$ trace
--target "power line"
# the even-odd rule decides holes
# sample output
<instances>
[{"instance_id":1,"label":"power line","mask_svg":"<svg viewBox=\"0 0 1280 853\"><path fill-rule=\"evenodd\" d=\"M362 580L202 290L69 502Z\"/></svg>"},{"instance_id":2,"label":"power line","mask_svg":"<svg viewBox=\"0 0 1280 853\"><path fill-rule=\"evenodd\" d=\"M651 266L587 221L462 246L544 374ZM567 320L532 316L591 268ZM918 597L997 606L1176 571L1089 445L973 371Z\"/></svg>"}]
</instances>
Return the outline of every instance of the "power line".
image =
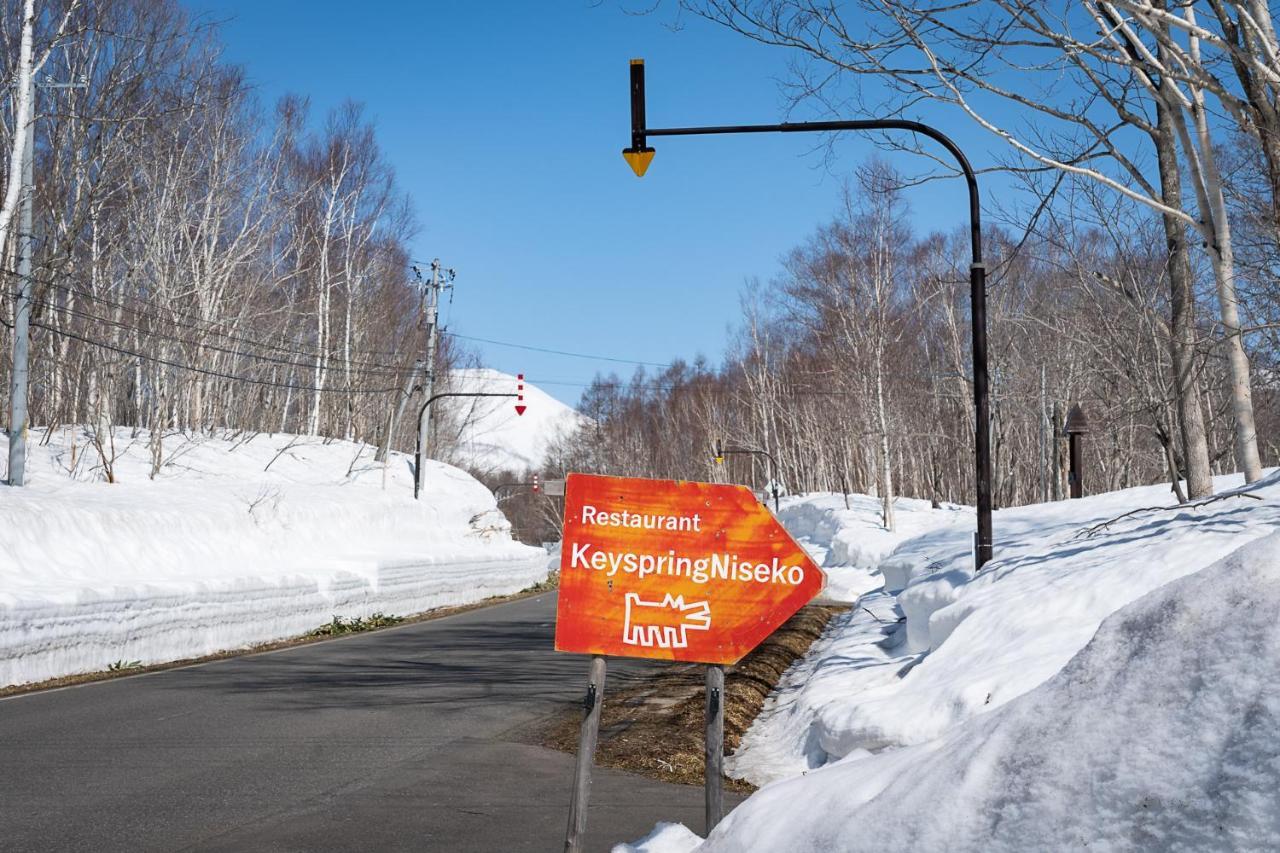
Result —
<instances>
[{"instance_id":1,"label":"power line","mask_svg":"<svg viewBox=\"0 0 1280 853\"><path fill-rule=\"evenodd\" d=\"M599 361L650 366L664 368L670 368L675 365L668 363L659 363L640 360L565 351L478 337L464 335L452 332L444 332L444 334L459 339L549 354Z\"/></svg>"},{"instance_id":2,"label":"power line","mask_svg":"<svg viewBox=\"0 0 1280 853\"><path fill-rule=\"evenodd\" d=\"M240 375L211 370L149 355L89 338L35 321L30 324L60 336L67 337L97 348L186 371L234 381L264 386L322 393L373 394L398 393L398 388L369 389L325 388L312 385L279 382L257 379Z\"/></svg>"},{"instance_id":3,"label":"power line","mask_svg":"<svg viewBox=\"0 0 1280 853\"><path fill-rule=\"evenodd\" d=\"M367 389L323 387L308 384L286 383L260 379L203 368L146 354L93 339L33 320L31 325L57 335L73 339L93 347L186 371L218 378L270 387L323 393L372 394L402 393L398 388ZM633 389L668 393L683 390L699 390L722 394L736 393L738 389L728 388L696 388L694 382L679 384L642 383L638 385L620 380L612 381L579 382L564 380L525 378L530 385L587 388ZM805 396L831 398L843 398L859 396L857 392L850 392L788 387L784 385L779 389L784 396ZM64 308L74 314L125 328L149 336L190 344L187 340L145 330L137 329L112 321ZM205 344L207 348L262 361L310 369L313 365L274 359L228 350ZM480 382L509 384L511 380L489 379ZM395 374L375 374L385 376Z\"/></svg>"},{"instance_id":4,"label":"power line","mask_svg":"<svg viewBox=\"0 0 1280 853\"><path fill-rule=\"evenodd\" d=\"M724 394L737 393L742 389L713 387L698 387L696 379L713 377L697 377L692 381L681 384L660 383L656 382L635 384L622 380L597 381L587 382L564 380L544 379L526 376L526 384L537 386L557 386L587 388L605 388L625 390L636 388L640 390L669 392L698 390ZM862 396L859 392L814 389L807 387L795 387L785 384L778 387L783 396L799 396L833 398L845 398ZM481 383L501 384L510 382L504 379L481 379Z\"/></svg>"},{"instance_id":5,"label":"power line","mask_svg":"<svg viewBox=\"0 0 1280 853\"><path fill-rule=\"evenodd\" d=\"M212 343L204 343L150 329L145 329L116 320L99 316L67 306L60 306L59 310L85 319L133 332L152 338L157 338L252 360L310 370L316 368L314 362L301 362L221 347ZM372 370L352 366L350 372L365 375L384 377L400 376L412 371L413 368L385 369ZM326 365L326 369L341 371L347 370L345 363L340 362L330 365Z\"/></svg>"},{"instance_id":6,"label":"power line","mask_svg":"<svg viewBox=\"0 0 1280 853\"><path fill-rule=\"evenodd\" d=\"M144 310L77 287L60 284L50 279L43 279L38 282L51 288L125 310L137 316L219 336L227 340L291 354L324 358L332 360L334 356L297 344L287 347L239 334L222 331L218 327L227 325L227 321L208 320L180 312L170 311L171 316L161 316L154 305ZM567 351L441 330L441 334L457 339L523 350L596 361L666 368L674 367L673 363L663 363L605 355ZM407 368L381 362L364 360L352 360L349 364L376 369L403 371ZM394 351L366 351L366 355L395 358L401 354ZM346 362L337 362L336 366L345 368ZM59 310L75 310L59 305ZM183 324L180 320L190 321Z\"/></svg>"},{"instance_id":7,"label":"power line","mask_svg":"<svg viewBox=\"0 0 1280 853\"><path fill-rule=\"evenodd\" d=\"M96 302L118 308L134 316L214 335L230 341L243 343L289 354L321 358L332 362L334 356L297 344L285 346L240 335L235 335L218 330L215 326L221 324L217 321L198 320L194 323L183 323L173 318L196 319L179 312L173 312L174 317L162 316L153 308L149 310L140 309L75 287L70 287L47 280L41 283L53 289L83 297ZM350 365L401 372L407 369L399 366L357 359L352 359ZM75 312L69 306L50 303L58 310ZM336 362L333 366L345 368L346 362Z\"/></svg>"}]
</instances>

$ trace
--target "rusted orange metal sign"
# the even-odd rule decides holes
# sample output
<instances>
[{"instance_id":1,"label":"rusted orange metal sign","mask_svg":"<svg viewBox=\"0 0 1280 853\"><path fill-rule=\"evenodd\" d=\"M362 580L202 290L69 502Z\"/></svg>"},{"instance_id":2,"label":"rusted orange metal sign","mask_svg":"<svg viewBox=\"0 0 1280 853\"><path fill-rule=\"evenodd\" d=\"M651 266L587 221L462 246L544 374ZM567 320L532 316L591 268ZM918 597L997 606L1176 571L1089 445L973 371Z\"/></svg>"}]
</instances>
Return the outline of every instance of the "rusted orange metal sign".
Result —
<instances>
[{"instance_id":1,"label":"rusted orange metal sign","mask_svg":"<svg viewBox=\"0 0 1280 853\"><path fill-rule=\"evenodd\" d=\"M721 664L737 661L822 590L826 577L746 486L570 474L566 480L564 528L555 646L559 651Z\"/></svg>"}]
</instances>

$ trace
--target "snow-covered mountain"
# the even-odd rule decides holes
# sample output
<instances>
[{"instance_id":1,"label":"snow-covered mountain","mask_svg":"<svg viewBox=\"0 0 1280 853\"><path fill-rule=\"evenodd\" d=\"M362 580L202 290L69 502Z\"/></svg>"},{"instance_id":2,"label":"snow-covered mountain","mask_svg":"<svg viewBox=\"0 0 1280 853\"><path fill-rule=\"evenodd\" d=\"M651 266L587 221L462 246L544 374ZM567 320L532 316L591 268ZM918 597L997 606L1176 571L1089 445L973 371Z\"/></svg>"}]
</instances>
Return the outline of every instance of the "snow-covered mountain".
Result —
<instances>
[{"instance_id":1,"label":"snow-covered mountain","mask_svg":"<svg viewBox=\"0 0 1280 853\"><path fill-rule=\"evenodd\" d=\"M502 469L521 470L539 468L543 462L548 448L553 442L577 429L589 421L574 409L526 381L523 388L525 411L523 415L516 414L514 398L462 398L441 400L449 413L452 427L458 431L457 445L452 462L481 472ZM515 393L518 381L516 376L487 368L455 369L450 375L450 391Z\"/></svg>"}]
</instances>

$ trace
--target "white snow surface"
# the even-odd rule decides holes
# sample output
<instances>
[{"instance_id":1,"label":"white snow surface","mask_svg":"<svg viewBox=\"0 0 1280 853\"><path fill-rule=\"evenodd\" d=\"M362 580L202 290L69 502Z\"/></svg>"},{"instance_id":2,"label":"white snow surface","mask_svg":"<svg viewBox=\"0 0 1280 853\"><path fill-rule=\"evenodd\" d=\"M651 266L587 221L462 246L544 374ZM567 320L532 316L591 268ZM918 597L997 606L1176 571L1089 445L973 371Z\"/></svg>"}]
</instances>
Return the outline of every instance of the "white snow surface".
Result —
<instances>
[{"instance_id":1,"label":"white snow surface","mask_svg":"<svg viewBox=\"0 0 1280 853\"><path fill-rule=\"evenodd\" d=\"M688 853L697 847L704 840L681 824L664 822L656 825L655 829L647 836L635 842L615 845L612 849L612 853Z\"/></svg>"},{"instance_id":2,"label":"white snow surface","mask_svg":"<svg viewBox=\"0 0 1280 853\"><path fill-rule=\"evenodd\" d=\"M104 669L116 660L146 664L182 659L303 634L338 616L404 615L518 591L547 577L547 553L514 541L487 488L457 468L432 462L426 466L423 500L414 502L411 458L395 452L386 467L373 461L374 448L350 442L284 435L166 436L161 471L150 479L149 435L119 428L114 433L116 483L105 483L102 461L81 428L31 431L27 486L0 489L0 686ZM7 453L7 441L0 435L0 453Z\"/></svg>"},{"instance_id":3,"label":"white snow surface","mask_svg":"<svg viewBox=\"0 0 1280 853\"><path fill-rule=\"evenodd\" d=\"M1274 688L1280 676L1280 534L1241 547L1209 567L1150 592L1106 618L1089 643L1043 685L933 742L867 757L858 756L760 790L717 828L698 851L1043 851L1077 849L1108 851L1272 851L1280 848L1280 692Z\"/></svg>"},{"instance_id":4,"label":"white snow surface","mask_svg":"<svg viewBox=\"0 0 1280 853\"><path fill-rule=\"evenodd\" d=\"M484 472L502 470L526 471L541 468L550 445L576 430L588 420L574 409L526 381L523 391L526 410L523 415L517 415L515 398L446 398L438 402L450 411L460 428L455 455L456 460L470 469ZM449 391L517 393L517 376L486 368L469 368L450 371Z\"/></svg>"},{"instance_id":5,"label":"white snow surface","mask_svg":"<svg viewBox=\"0 0 1280 853\"><path fill-rule=\"evenodd\" d=\"M778 517L788 531L824 569L827 576L827 586L821 598L834 602L854 602L861 594L884 585L878 570L883 560L905 541L937 527L952 524L973 524L973 509L948 503L935 510L928 501L900 497L894 500L895 526L892 532L884 528L882 499L859 494L818 493L785 499Z\"/></svg>"},{"instance_id":6,"label":"white snow surface","mask_svg":"<svg viewBox=\"0 0 1280 853\"><path fill-rule=\"evenodd\" d=\"M1219 802L1204 768L1235 737L1252 744L1245 716L1201 719L1210 729L1230 723L1238 728L1200 735L1167 718L1194 699L1210 714L1216 684L1177 664L1187 657L1143 650L1147 641L1177 645L1177 635L1110 630L1115 651L1090 657L1090 683L1123 682L1124 673L1101 671L1125 654L1141 657L1150 677L1143 690L1096 698L1098 703L1126 701L1106 710L1132 728L1132 734L1101 726L1112 742L1088 741L1100 776L1056 778L1092 766L1083 758L1071 765L1073 742L1088 733L1073 725L1068 688L1021 718L1025 729L1002 743L1028 745L1027 768L1056 754L1057 770L1032 779L1009 772L1010 791L1000 794L1002 764L978 761L970 773L964 764L980 756L999 711L1047 682L1068 678L1064 670L1111 615L1167 584L1206 569L1237 549L1280 528L1280 476L1274 473L1245 489L1239 476L1216 479L1219 500L1197 508L1176 506L1167 485L1138 488L1071 501L1001 510L995 514L996 558L975 578L972 566L972 513L947 509L922 513L915 534L902 539L869 572L884 585L863 595L788 672L726 766L731 774L767 786L738 808L703 850L840 850L905 845L909 849L977 849L995 826L984 821L996 813L1010 829L1008 849L1076 849L1075 836L1030 835L1041 806L1056 814L1046 825L1095 833L1089 849L1164 849L1172 836L1142 836L1138 811L1123 812L1125 801L1107 803L1112 782L1138 786L1145 773L1157 790L1140 808L1156 826L1178 826L1210 800L1249 826L1234 849L1272 847L1249 798L1272 797L1280 767L1273 751L1239 779L1241 801ZM859 528L877 539L878 503L870 499L861 521L847 514L839 495L800 499L781 514L815 554ZM1238 682L1246 685L1260 656L1231 659L1233 639L1222 636L1223 658L1213 661L1215 621L1217 600L1204 609L1206 640L1186 652L1205 656L1204 667L1237 667ZM1106 812L1114 827L1098 827L1049 805L1055 796ZM975 828L953 848L945 831L949 821ZM969 756L940 771L929 763L941 754ZM875 820L858 807L880 795ZM952 781L950 789L927 783L936 771ZM1126 744L1140 734L1147 751L1130 753ZM1193 787L1179 799L1165 778ZM1185 597L1189 612L1200 613L1199 593ZM1205 574L1218 577L1252 570L1217 568ZM1239 643L1276 642L1255 632ZM1122 764L1129 755L1143 756L1133 769ZM1212 590L1219 581L1206 581L1195 589ZM1243 554L1265 554L1263 544ZM1248 586L1230 588L1249 598Z\"/></svg>"}]
</instances>

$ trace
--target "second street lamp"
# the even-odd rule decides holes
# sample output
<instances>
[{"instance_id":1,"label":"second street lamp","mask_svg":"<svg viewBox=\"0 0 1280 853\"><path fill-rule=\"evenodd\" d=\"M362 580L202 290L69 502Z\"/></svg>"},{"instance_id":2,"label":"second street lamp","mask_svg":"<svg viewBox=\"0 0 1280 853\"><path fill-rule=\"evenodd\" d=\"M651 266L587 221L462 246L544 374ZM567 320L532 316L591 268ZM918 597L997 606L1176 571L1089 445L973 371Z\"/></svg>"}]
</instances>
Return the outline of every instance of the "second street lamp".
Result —
<instances>
[{"instance_id":1,"label":"second street lamp","mask_svg":"<svg viewBox=\"0 0 1280 853\"><path fill-rule=\"evenodd\" d=\"M979 190L975 173L962 151L949 137L931 126L916 121L893 119L801 122L776 124L663 128L647 128L645 104L644 64L642 59L632 59L630 67L631 116L632 120L631 146L623 150L623 155L637 176L643 176L654 156L654 149L648 146L648 137L739 134L748 133L828 132L854 130L904 130L928 137L940 143L955 159L965 177L969 199L971 257L970 280L974 405L975 409L975 475L977 514L977 528L975 538L975 563L978 570L992 558L993 550L992 504L986 304L986 271L982 254Z\"/></svg>"},{"instance_id":2,"label":"second street lamp","mask_svg":"<svg viewBox=\"0 0 1280 853\"><path fill-rule=\"evenodd\" d=\"M445 398L468 397L476 398L483 397L496 397L515 398L520 395L513 393L474 392L446 392L433 395L425 401L420 409L418 421L419 425L415 456L414 483L414 496L415 500L419 499L425 479L423 475L423 466L427 453L427 449L424 445L424 423L431 406L436 400Z\"/></svg>"},{"instance_id":3,"label":"second street lamp","mask_svg":"<svg viewBox=\"0 0 1280 853\"><path fill-rule=\"evenodd\" d=\"M713 456L718 464L723 462L723 457L729 455L742 455L761 456L767 459L769 463L769 484L766 490L766 496L771 492L775 508L774 514L777 518L780 513L780 504L779 485L777 477L777 463L774 457L769 452L762 449L739 447L725 447L721 439L716 439L713 446Z\"/></svg>"}]
</instances>

